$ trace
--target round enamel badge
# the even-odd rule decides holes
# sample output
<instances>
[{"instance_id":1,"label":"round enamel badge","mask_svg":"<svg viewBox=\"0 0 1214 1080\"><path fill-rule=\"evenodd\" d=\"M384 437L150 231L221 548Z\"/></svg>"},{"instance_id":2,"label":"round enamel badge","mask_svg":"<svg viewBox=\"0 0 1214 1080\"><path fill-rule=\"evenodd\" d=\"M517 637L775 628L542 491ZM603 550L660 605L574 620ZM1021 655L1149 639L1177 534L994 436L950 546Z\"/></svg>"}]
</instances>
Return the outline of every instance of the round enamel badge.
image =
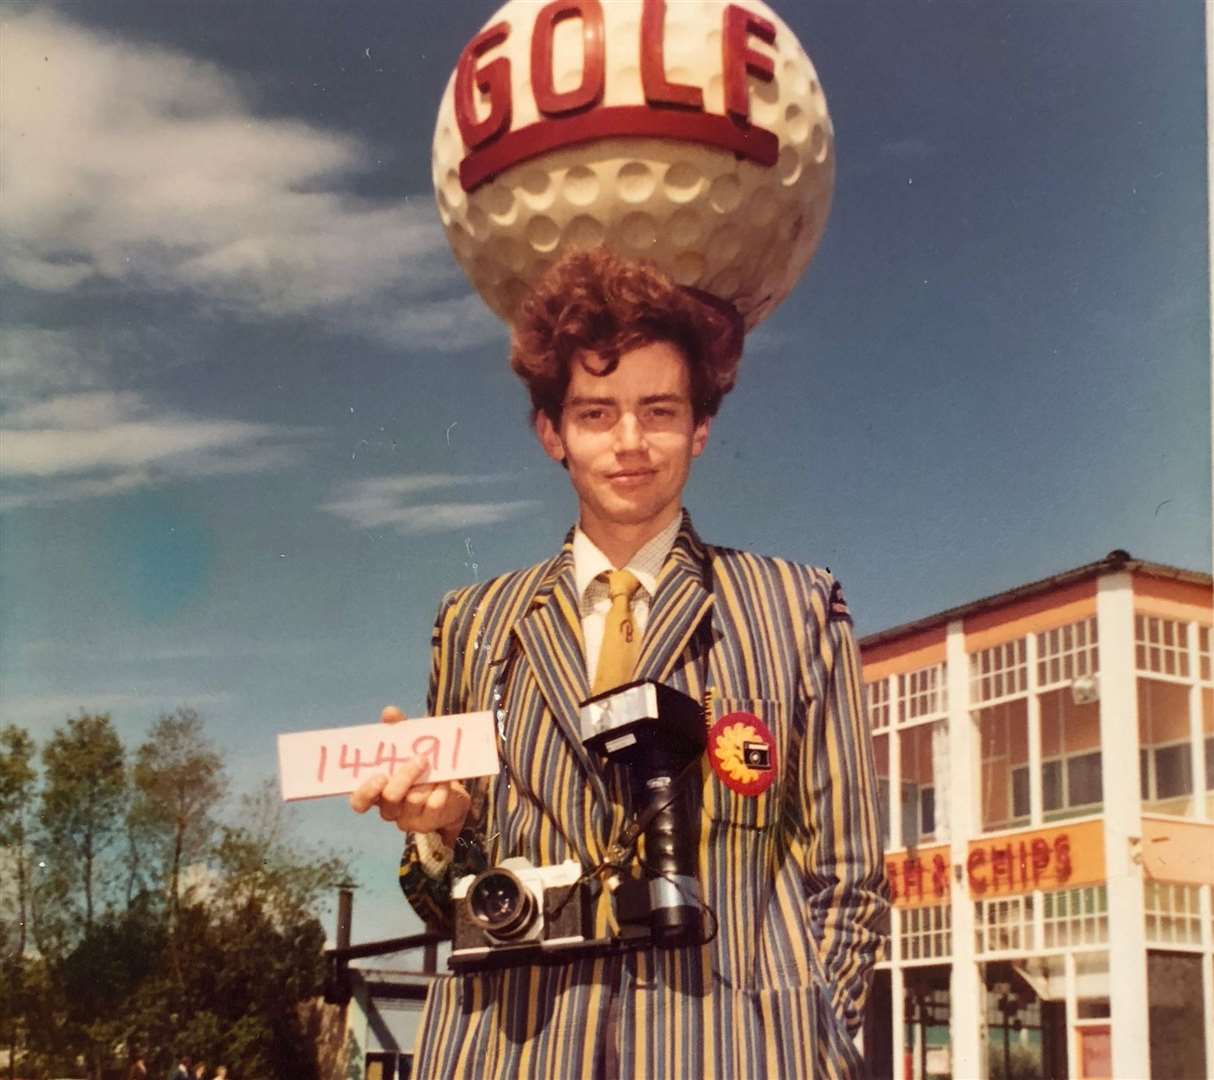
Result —
<instances>
[{"instance_id":1,"label":"round enamel badge","mask_svg":"<svg viewBox=\"0 0 1214 1080\"><path fill-rule=\"evenodd\" d=\"M757 716L743 712L735 712L724 716L711 727L708 734L709 759L713 769L727 787L741 795L754 797L765 791L775 779L777 765L775 740L771 732Z\"/></svg>"}]
</instances>

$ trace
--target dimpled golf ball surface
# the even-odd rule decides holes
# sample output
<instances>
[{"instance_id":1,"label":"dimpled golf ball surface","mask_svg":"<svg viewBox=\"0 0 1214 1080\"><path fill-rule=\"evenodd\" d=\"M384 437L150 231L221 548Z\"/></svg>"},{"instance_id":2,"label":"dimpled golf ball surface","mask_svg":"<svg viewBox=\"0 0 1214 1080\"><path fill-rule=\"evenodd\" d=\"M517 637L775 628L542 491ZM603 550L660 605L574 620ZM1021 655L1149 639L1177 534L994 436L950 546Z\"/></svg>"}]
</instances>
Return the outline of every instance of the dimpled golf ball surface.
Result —
<instances>
[{"instance_id":1,"label":"dimpled golf ball surface","mask_svg":"<svg viewBox=\"0 0 1214 1080\"><path fill-rule=\"evenodd\" d=\"M835 170L833 130L815 68L792 32L767 5L751 0L741 6L776 26L773 46L749 34L746 45L772 59L775 74L769 82L747 75L751 123L776 135L780 146L776 163L766 167L722 149L674 139L615 136L563 147L517 163L468 193L462 188L458 167L467 152L456 120L453 71L440 106L433 148L433 175L439 214L458 262L492 310L509 323L528 289L559 256L572 249L607 245L624 257L651 261L681 284L700 288L736 304L750 329L768 315L787 295L809 263L821 237L830 206ZM683 0L667 4L664 41L666 79L701 88L705 112L724 115L722 37L726 4L720 0ZM611 0L603 4L605 56L604 105L645 105L640 69L641 0ZM485 25L508 22L509 38L477 59L479 68L502 56L510 61L512 132L541 120L529 82L532 27L540 6L530 0L510 0ZM582 21L574 17L557 23L553 38L553 86L558 93L577 88L582 80ZM490 99L477 89L477 119L487 116Z\"/></svg>"}]
</instances>

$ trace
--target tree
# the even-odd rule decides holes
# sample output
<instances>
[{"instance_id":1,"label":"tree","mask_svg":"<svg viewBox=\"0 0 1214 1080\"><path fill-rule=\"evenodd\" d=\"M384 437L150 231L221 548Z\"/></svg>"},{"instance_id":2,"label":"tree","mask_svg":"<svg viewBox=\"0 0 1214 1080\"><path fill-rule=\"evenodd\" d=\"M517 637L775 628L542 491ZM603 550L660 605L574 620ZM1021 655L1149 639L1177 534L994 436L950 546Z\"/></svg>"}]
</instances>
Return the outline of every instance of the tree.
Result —
<instances>
[{"instance_id":1,"label":"tree","mask_svg":"<svg viewBox=\"0 0 1214 1080\"><path fill-rule=\"evenodd\" d=\"M213 811L227 789L223 760L204 734L202 720L192 708L178 708L174 713L162 715L153 726L148 739L139 747L133 772L134 792L130 826L132 838L141 833L154 839L161 850L161 876L171 920L176 920L180 902L180 869L207 851L214 829Z\"/></svg>"},{"instance_id":2,"label":"tree","mask_svg":"<svg viewBox=\"0 0 1214 1080\"><path fill-rule=\"evenodd\" d=\"M68 721L66 728L59 728L43 750L44 782L39 818L58 860L67 866L67 879L80 886L83 897L85 931L91 927L104 883L100 876L104 859L114 841L122 836L127 793L124 749L108 714L83 714Z\"/></svg>"},{"instance_id":3,"label":"tree","mask_svg":"<svg viewBox=\"0 0 1214 1080\"><path fill-rule=\"evenodd\" d=\"M20 1034L19 1017L24 1012L25 982L24 974L29 912L29 865L28 838L29 808L32 802L36 775L33 765L35 743L24 729L11 725L0 731L0 848L7 856L3 864L5 905L4 917L0 924L4 929L4 996L0 1004L6 1027L11 1077L15 1076L15 1062Z\"/></svg>"},{"instance_id":4,"label":"tree","mask_svg":"<svg viewBox=\"0 0 1214 1080\"><path fill-rule=\"evenodd\" d=\"M297 841L291 834L283 815L283 806L274 781L267 781L260 789L242 800L241 825L224 827L216 851L217 866L222 883L222 894L228 909L238 909L254 903L280 926L307 918L349 874L344 861L334 853L315 850Z\"/></svg>"}]
</instances>

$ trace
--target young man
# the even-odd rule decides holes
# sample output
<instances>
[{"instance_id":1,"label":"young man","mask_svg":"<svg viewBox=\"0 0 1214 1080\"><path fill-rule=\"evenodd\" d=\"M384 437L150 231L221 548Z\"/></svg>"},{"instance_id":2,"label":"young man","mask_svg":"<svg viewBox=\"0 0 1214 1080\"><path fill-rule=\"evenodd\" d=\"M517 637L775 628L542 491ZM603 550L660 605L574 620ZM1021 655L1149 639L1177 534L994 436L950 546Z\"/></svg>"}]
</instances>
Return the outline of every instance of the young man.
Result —
<instances>
[{"instance_id":1,"label":"young man","mask_svg":"<svg viewBox=\"0 0 1214 1080\"><path fill-rule=\"evenodd\" d=\"M568 255L542 278L517 321L511 362L531 392L536 433L546 453L566 468L579 504L579 523L557 555L530 568L454 592L443 601L435 628L429 707L433 715L500 707L502 772L487 785L427 784L420 761L366 782L351 799L360 813L372 806L410 836L401 870L405 893L430 926L450 927L452 879L510 856L525 856L538 867L571 859L595 867L626 822L628 795L580 743L577 706L595 690L632 678L656 679L704 703L707 721L741 713L773 735L773 783L757 794L703 760L698 879L704 901L717 917L718 933L708 944L437 979L431 988L417 1047L418 1076L854 1077L864 1072L853 1043L887 912L875 780L849 615L836 582L823 570L703 544L682 509L682 491L723 396L733 385L741 344L740 326L716 305L677 287L657 272L599 250ZM617 653L604 642L613 607L624 604L639 639L627 673L609 672ZM606 925L604 893L596 918Z\"/></svg>"}]
</instances>

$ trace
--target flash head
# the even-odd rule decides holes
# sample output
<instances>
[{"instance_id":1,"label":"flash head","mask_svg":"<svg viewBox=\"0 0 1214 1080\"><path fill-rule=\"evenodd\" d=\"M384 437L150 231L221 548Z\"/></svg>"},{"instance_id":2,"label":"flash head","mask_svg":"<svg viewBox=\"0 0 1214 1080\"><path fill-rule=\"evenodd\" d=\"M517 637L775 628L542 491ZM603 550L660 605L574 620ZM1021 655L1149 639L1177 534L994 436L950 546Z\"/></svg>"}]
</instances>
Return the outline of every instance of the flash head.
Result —
<instances>
[{"instance_id":1,"label":"flash head","mask_svg":"<svg viewBox=\"0 0 1214 1080\"><path fill-rule=\"evenodd\" d=\"M655 681L638 681L617 687L588 699L580 707L580 731L583 742L588 748L614 762L626 765L638 764L657 751L688 761L700 754L705 746L705 727L699 703L685 694Z\"/></svg>"}]
</instances>

